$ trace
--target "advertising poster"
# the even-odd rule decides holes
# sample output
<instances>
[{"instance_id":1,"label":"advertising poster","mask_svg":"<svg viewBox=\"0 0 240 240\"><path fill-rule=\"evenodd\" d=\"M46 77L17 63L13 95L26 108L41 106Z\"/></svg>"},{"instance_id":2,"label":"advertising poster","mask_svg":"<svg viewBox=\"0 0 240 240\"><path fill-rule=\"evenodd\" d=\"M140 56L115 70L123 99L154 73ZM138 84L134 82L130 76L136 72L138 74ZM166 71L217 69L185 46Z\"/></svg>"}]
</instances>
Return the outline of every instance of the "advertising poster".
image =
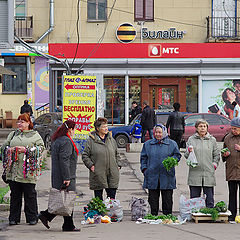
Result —
<instances>
[{"instance_id":1,"label":"advertising poster","mask_svg":"<svg viewBox=\"0 0 240 240\"><path fill-rule=\"evenodd\" d=\"M90 131L95 130L93 125L95 120L96 112L96 76L64 76L63 95L63 122L70 119L76 122L76 129L74 137L74 140L77 144L79 151L82 152L87 138L88 138Z\"/></svg>"},{"instance_id":2,"label":"advertising poster","mask_svg":"<svg viewBox=\"0 0 240 240\"><path fill-rule=\"evenodd\" d=\"M217 81L209 80L204 80L202 85L203 89L203 97L202 95L203 103L203 112L209 112L221 114L231 119L235 116L233 116L234 110L234 104L235 102L238 106L240 103L240 80L237 79L233 80L215 80Z\"/></svg>"},{"instance_id":3,"label":"advertising poster","mask_svg":"<svg viewBox=\"0 0 240 240\"><path fill-rule=\"evenodd\" d=\"M49 76L47 59L40 57L35 56L35 74L36 78L35 85L35 109L36 109L41 106L42 106L47 103L49 103Z\"/></svg>"}]
</instances>

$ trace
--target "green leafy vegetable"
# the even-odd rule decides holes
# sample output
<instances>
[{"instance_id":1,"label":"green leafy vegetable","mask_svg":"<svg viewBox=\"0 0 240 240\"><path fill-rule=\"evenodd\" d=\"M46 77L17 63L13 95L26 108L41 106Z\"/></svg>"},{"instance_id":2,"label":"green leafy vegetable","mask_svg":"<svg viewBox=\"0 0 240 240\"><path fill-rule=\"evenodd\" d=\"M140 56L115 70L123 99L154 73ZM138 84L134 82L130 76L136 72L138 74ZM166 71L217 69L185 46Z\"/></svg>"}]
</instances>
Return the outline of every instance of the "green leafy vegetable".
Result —
<instances>
[{"instance_id":1,"label":"green leafy vegetable","mask_svg":"<svg viewBox=\"0 0 240 240\"><path fill-rule=\"evenodd\" d=\"M227 210L227 206L225 202L224 201L220 201L215 205L214 209L215 207L217 211L220 212L226 212Z\"/></svg>"},{"instance_id":2,"label":"green leafy vegetable","mask_svg":"<svg viewBox=\"0 0 240 240\"><path fill-rule=\"evenodd\" d=\"M178 165L178 163L177 159L172 157L167 157L169 158L164 159L162 163L163 163L164 168L168 171L169 171L174 167Z\"/></svg>"},{"instance_id":3,"label":"green leafy vegetable","mask_svg":"<svg viewBox=\"0 0 240 240\"><path fill-rule=\"evenodd\" d=\"M216 221L219 216L219 213L216 208L208 208L207 207L200 209L199 213L200 212L206 214L211 214L212 220Z\"/></svg>"},{"instance_id":4,"label":"green leafy vegetable","mask_svg":"<svg viewBox=\"0 0 240 240\"><path fill-rule=\"evenodd\" d=\"M105 205L102 200L98 197L94 198L87 204L88 208L88 210L95 210L99 212L99 213L103 215L106 214L107 210Z\"/></svg>"},{"instance_id":5,"label":"green leafy vegetable","mask_svg":"<svg viewBox=\"0 0 240 240\"><path fill-rule=\"evenodd\" d=\"M155 216L151 214L147 214L144 218L145 219L153 220L157 220L160 219L164 221L165 220L173 220L171 221L175 222L179 219L177 217L171 214L165 215Z\"/></svg>"}]
</instances>

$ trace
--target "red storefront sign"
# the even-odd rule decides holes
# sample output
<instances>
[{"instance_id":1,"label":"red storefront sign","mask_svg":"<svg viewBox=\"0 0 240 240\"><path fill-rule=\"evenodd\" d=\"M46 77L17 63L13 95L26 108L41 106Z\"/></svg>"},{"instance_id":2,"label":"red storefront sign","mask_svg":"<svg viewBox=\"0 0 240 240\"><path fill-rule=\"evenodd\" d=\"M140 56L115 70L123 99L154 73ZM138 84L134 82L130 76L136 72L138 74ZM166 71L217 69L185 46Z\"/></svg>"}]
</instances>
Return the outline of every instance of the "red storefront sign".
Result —
<instances>
[{"instance_id":1,"label":"red storefront sign","mask_svg":"<svg viewBox=\"0 0 240 240\"><path fill-rule=\"evenodd\" d=\"M163 43L159 44L141 43L124 44L118 43L102 43L98 48L91 56L91 58L240 58L240 43ZM59 58L72 58L74 57L77 44L73 43L57 43L55 44L49 44L49 54L56 56ZM88 58L89 55L96 46L96 43L81 43L78 47L78 51L75 58Z\"/></svg>"}]
</instances>

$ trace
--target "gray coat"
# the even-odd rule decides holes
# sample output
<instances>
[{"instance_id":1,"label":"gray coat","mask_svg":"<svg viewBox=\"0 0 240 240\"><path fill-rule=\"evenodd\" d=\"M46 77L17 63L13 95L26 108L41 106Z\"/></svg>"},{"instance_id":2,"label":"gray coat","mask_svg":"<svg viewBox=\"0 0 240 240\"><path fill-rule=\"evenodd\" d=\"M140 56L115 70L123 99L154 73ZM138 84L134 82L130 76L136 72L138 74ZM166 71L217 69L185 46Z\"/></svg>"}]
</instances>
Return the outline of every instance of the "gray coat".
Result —
<instances>
[{"instance_id":1,"label":"gray coat","mask_svg":"<svg viewBox=\"0 0 240 240\"><path fill-rule=\"evenodd\" d=\"M188 185L193 186L202 186L211 187L216 185L215 172L214 163L215 163L217 167L220 159L220 152L218 149L216 140L213 136L208 133L207 133L205 137L201 138L198 133L196 133L190 137L189 138L187 144L187 149L189 146L193 146L194 150L198 163L199 164L195 167L189 167L188 181ZM189 154L188 150L184 153L185 158L188 158Z\"/></svg>"},{"instance_id":2,"label":"gray coat","mask_svg":"<svg viewBox=\"0 0 240 240\"><path fill-rule=\"evenodd\" d=\"M82 159L85 165L89 170L89 181L91 190L99 190L107 188L118 188L119 180L119 171L118 167L121 167L119 160L121 159L117 150L117 146L116 142L109 132L104 143L97 134L93 132L87 141L84 151L82 155ZM96 170L93 172L89 169L94 165Z\"/></svg>"},{"instance_id":3,"label":"gray coat","mask_svg":"<svg viewBox=\"0 0 240 240\"><path fill-rule=\"evenodd\" d=\"M71 181L69 186L68 189L72 191L75 191L76 187L76 172L77 158L77 154L73 145L70 139L66 136L63 136L58 138L53 142L52 147L51 158L52 156L52 187L58 189L60 189L62 185L64 180L69 180Z\"/></svg>"}]
</instances>

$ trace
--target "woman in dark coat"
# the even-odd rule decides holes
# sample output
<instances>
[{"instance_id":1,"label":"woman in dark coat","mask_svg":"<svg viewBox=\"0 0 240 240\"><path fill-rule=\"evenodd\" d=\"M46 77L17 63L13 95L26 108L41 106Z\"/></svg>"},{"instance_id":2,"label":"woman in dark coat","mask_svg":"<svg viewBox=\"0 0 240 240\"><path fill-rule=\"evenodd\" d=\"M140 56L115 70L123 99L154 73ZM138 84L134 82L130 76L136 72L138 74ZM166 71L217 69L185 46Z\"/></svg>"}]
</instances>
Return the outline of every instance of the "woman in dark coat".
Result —
<instances>
[{"instance_id":1,"label":"woman in dark coat","mask_svg":"<svg viewBox=\"0 0 240 240\"><path fill-rule=\"evenodd\" d=\"M165 169L162 162L168 157L172 157L180 161L181 156L176 142L170 139L167 135L167 130L165 126L161 125L157 125L154 129L155 134L155 138L148 141L144 143L140 158L141 164L141 170L144 175L144 179L143 188L148 189L148 199L151 209L151 215L158 215L159 207L159 197L161 191L162 199L162 211L164 215L172 214L173 196L173 191L176 187L175 169L173 167L169 172Z\"/></svg>"},{"instance_id":2,"label":"woman in dark coat","mask_svg":"<svg viewBox=\"0 0 240 240\"><path fill-rule=\"evenodd\" d=\"M66 120L61 126L55 133L52 138L53 143L52 146L52 150L51 154L52 160L52 187L59 190L64 186L70 191L75 191L76 185L76 167L77 163L78 151L76 146L72 139L74 135L75 129L75 122L71 120ZM73 221L73 214L70 216L64 216L64 222L62 228L63 231L81 231L75 227ZM48 209L44 211L41 211L38 217L44 225L45 227L50 228L47 222L51 222L56 216L56 215L49 213Z\"/></svg>"}]
</instances>

